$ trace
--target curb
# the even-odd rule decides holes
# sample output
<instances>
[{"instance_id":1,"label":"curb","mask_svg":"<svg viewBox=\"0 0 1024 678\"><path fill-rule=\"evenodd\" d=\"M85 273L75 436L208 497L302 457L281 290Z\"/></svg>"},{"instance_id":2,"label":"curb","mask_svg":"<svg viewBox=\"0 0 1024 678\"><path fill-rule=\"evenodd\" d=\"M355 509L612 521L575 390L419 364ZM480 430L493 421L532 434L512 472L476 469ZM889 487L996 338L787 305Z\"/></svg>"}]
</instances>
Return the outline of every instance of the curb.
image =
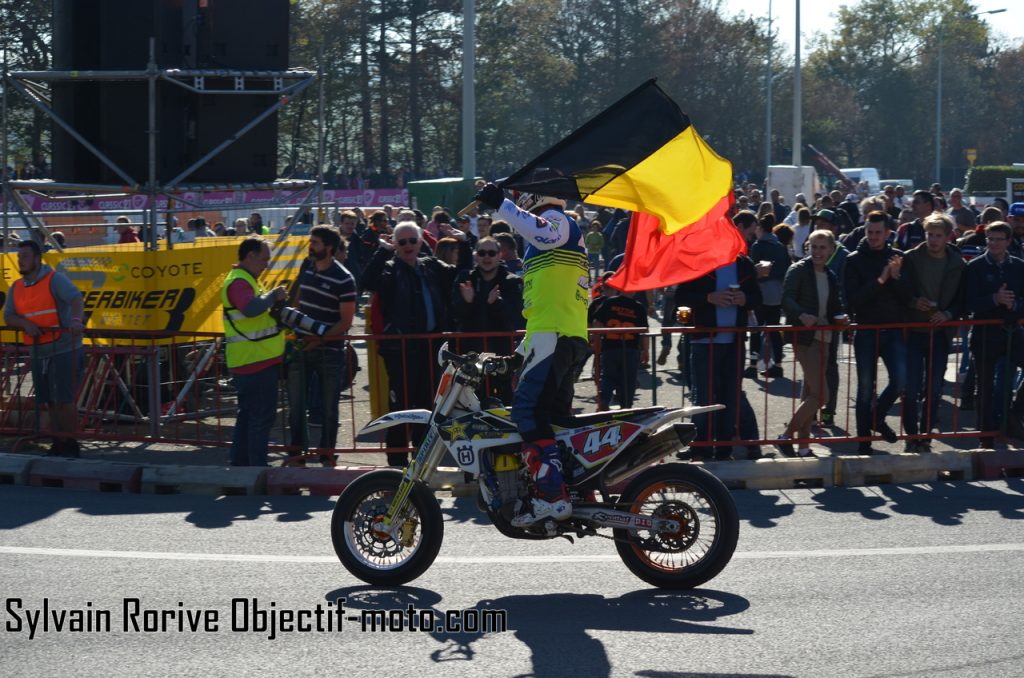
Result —
<instances>
[{"instance_id":1,"label":"curb","mask_svg":"<svg viewBox=\"0 0 1024 678\"><path fill-rule=\"evenodd\" d=\"M969 481L974 479L974 459L976 452L943 451L939 453L887 455L887 457L873 456L835 457L836 484L849 487L855 486L902 483L906 484L938 482L944 480L954 480Z\"/></svg>"},{"instance_id":2,"label":"curb","mask_svg":"<svg viewBox=\"0 0 1024 678\"><path fill-rule=\"evenodd\" d=\"M169 465L144 467L141 479L141 492L147 494L188 494L214 496L248 496L265 494L267 468L262 468Z\"/></svg>"},{"instance_id":3,"label":"curb","mask_svg":"<svg viewBox=\"0 0 1024 678\"><path fill-rule=\"evenodd\" d=\"M387 467L365 466L326 468L185 466L181 465L149 466L99 460L66 459L0 452L0 484L130 493L163 494L188 494L212 496L299 495L332 496L339 494L351 482L365 473ZM717 476L731 489L775 490L941 482L946 481L995 480L1010 477L1024 477L1024 450L989 450L985 449L924 454L897 454L870 456L840 456L809 459L773 459L696 462ZM462 470L442 466L431 482L431 489L451 491L455 496L476 495L476 481L466 483Z\"/></svg>"},{"instance_id":4,"label":"curb","mask_svg":"<svg viewBox=\"0 0 1024 678\"><path fill-rule=\"evenodd\" d=\"M143 467L137 465L96 460L47 458L38 458L27 465L28 485L39 487L46 487L136 494L140 493L140 483Z\"/></svg>"},{"instance_id":5,"label":"curb","mask_svg":"<svg viewBox=\"0 0 1024 678\"><path fill-rule=\"evenodd\" d=\"M340 494L348 484L366 473L381 468L373 466L356 467L313 468L279 467L266 469L266 495L289 495L334 496Z\"/></svg>"},{"instance_id":6,"label":"curb","mask_svg":"<svg viewBox=\"0 0 1024 678\"><path fill-rule=\"evenodd\" d=\"M31 465L38 457L30 455L0 453L0 484L27 485L29 481L29 469Z\"/></svg>"},{"instance_id":7,"label":"curb","mask_svg":"<svg viewBox=\"0 0 1024 678\"><path fill-rule=\"evenodd\" d=\"M1000 450L996 451L988 450L978 450L974 456L974 469L975 477L980 480L996 480L1011 477L1024 477L1024 453L1018 451Z\"/></svg>"},{"instance_id":8,"label":"curb","mask_svg":"<svg viewBox=\"0 0 1024 678\"><path fill-rule=\"evenodd\" d=\"M836 478L834 458L783 458L773 459L722 461L709 461L703 463L704 468L716 476L730 489L773 490L803 488L824 488L839 484Z\"/></svg>"}]
</instances>

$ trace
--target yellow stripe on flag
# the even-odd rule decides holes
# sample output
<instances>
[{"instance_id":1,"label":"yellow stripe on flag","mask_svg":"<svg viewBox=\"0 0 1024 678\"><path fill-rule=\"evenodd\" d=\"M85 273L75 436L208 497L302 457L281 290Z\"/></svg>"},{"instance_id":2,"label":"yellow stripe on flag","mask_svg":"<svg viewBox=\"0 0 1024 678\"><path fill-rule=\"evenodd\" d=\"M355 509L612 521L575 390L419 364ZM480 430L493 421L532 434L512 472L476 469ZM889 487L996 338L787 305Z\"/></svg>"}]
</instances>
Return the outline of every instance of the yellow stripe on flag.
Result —
<instances>
[{"instance_id":1,"label":"yellow stripe on flag","mask_svg":"<svg viewBox=\"0 0 1024 678\"><path fill-rule=\"evenodd\" d=\"M660 219L662 233L670 235L699 220L732 190L732 165L710 148L691 125L682 132L645 159L588 197L586 202L653 214Z\"/></svg>"}]
</instances>

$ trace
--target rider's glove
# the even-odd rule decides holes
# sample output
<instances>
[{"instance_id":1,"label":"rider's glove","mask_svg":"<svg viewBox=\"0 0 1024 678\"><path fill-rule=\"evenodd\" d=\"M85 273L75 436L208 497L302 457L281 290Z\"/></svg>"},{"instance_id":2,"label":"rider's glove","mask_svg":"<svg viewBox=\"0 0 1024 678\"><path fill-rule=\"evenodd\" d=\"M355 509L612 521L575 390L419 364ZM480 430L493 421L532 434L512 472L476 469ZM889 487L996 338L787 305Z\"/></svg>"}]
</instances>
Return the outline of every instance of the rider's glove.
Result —
<instances>
[{"instance_id":1,"label":"rider's glove","mask_svg":"<svg viewBox=\"0 0 1024 678\"><path fill-rule=\"evenodd\" d=\"M504 191L494 183L488 183L475 195L475 200L486 206L493 210L497 210L501 205L504 200Z\"/></svg>"},{"instance_id":2,"label":"rider's glove","mask_svg":"<svg viewBox=\"0 0 1024 678\"><path fill-rule=\"evenodd\" d=\"M485 373L491 375L503 375L510 374L518 370L522 363L523 359L521 355L517 354L509 356L495 356L489 359L485 365Z\"/></svg>"}]
</instances>

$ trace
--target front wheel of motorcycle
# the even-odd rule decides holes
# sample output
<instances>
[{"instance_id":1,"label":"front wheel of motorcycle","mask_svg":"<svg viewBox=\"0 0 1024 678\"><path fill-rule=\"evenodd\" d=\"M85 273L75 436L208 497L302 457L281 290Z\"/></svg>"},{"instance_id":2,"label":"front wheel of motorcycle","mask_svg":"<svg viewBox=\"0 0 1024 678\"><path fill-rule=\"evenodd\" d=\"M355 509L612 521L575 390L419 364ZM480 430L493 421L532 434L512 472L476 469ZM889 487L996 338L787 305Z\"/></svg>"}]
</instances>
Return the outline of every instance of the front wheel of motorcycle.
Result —
<instances>
[{"instance_id":1,"label":"front wheel of motorcycle","mask_svg":"<svg viewBox=\"0 0 1024 678\"><path fill-rule=\"evenodd\" d=\"M718 478L701 468L684 464L666 464L653 467L641 473L628 484L619 501L619 506L631 512L677 522L680 529L671 531L639 530L633 533L624 529L614 530L618 553L628 569L645 582L665 589L689 589L699 586L719 574L729 562L737 544L739 524L735 503L727 488Z\"/></svg>"},{"instance_id":2,"label":"front wheel of motorcycle","mask_svg":"<svg viewBox=\"0 0 1024 678\"><path fill-rule=\"evenodd\" d=\"M397 542L389 533L373 529L373 525L385 515L402 479L402 472L395 470L381 470L365 474L349 484L339 497L332 516L331 533L335 551L345 568L362 581L378 586L399 586L417 578L430 567L439 552L443 538L443 517L438 503L430 489L419 483L413 484L404 518L398 517L400 538Z\"/></svg>"}]
</instances>

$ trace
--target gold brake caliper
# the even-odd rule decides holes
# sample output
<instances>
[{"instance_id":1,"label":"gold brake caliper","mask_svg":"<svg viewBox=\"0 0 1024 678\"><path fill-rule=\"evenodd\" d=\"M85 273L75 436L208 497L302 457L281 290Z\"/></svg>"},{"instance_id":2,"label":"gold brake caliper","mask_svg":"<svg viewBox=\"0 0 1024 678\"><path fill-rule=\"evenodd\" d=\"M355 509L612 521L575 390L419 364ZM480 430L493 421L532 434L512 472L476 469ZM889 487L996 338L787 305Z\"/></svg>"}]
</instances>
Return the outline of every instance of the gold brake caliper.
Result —
<instances>
[{"instance_id":1,"label":"gold brake caliper","mask_svg":"<svg viewBox=\"0 0 1024 678\"><path fill-rule=\"evenodd\" d=\"M415 535L415 532L418 522L411 518L407 518L401 525L399 533L399 541L402 546L407 548L412 547Z\"/></svg>"}]
</instances>

